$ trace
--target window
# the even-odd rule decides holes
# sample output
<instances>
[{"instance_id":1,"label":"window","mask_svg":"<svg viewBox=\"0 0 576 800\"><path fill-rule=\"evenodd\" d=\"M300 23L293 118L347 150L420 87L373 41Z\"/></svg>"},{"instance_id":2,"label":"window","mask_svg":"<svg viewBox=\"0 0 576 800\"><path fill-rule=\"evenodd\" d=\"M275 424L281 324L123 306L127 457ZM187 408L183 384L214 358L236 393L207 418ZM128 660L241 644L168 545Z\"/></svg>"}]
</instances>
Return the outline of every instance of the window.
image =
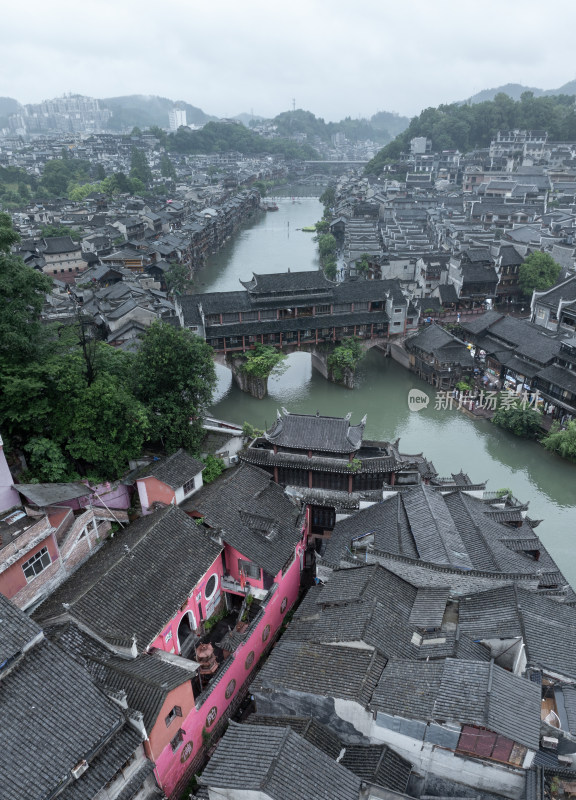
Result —
<instances>
[{"instance_id":1,"label":"window","mask_svg":"<svg viewBox=\"0 0 576 800\"><path fill-rule=\"evenodd\" d=\"M177 733L170 743L172 752L176 752L181 745L183 741L184 733L185 733L183 729L179 729Z\"/></svg>"},{"instance_id":2,"label":"window","mask_svg":"<svg viewBox=\"0 0 576 800\"><path fill-rule=\"evenodd\" d=\"M192 478L192 479L183 484L183 490L184 494L187 494L192 491L195 487L195 478Z\"/></svg>"},{"instance_id":3,"label":"window","mask_svg":"<svg viewBox=\"0 0 576 800\"><path fill-rule=\"evenodd\" d=\"M33 579L51 564L51 558L46 547L44 547L22 565L23 571L27 581L31 581Z\"/></svg>"},{"instance_id":4,"label":"window","mask_svg":"<svg viewBox=\"0 0 576 800\"><path fill-rule=\"evenodd\" d=\"M182 717L182 711L180 706L174 706L165 719L166 727L169 727L173 721L177 717Z\"/></svg>"},{"instance_id":5,"label":"window","mask_svg":"<svg viewBox=\"0 0 576 800\"><path fill-rule=\"evenodd\" d=\"M401 322L397 321L399 322L395 322L394 321L393 326L400 326L401 324Z\"/></svg>"},{"instance_id":6,"label":"window","mask_svg":"<svg viewBox=\"0 0 576 800\"><path fill-rule=\"evenodd\" d=\"M208 580L205 589L205 595L206 599L210 599L214 594L216 590L217 586L217 575L212 575Z\"/></svg>"},{"instance_id":7,"label":"window","mask_svg":"<svg viewBox=\"0 0 576 800\"><path fill-rule=\"evenodd\" d=\"M241 572L243 572L246 577L256 579L254 580L259 580L261 576L261 572L259 567L251 562L242 559L238 559L238 567Z\"/></svg>"}]
</instances>

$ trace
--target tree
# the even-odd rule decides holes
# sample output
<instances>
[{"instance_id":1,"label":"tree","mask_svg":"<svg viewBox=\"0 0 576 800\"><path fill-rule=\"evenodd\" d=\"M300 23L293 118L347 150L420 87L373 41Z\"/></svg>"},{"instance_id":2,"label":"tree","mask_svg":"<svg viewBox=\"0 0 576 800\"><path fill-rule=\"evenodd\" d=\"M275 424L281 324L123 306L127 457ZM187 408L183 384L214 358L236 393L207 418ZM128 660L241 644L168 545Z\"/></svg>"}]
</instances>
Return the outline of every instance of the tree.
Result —
<instances>
[{"instance_id":1,"label":"tree","mask_svg":"<svg viewBox=\"0 0 576 800\"><path fill-rule=\"evenodd\" d=\"M286 359L286 355L279 350L272 346L264 345L260 343L256 343L253 349L244 354L244 362L241 367L241 371L252 376L262 378L267 378L274 372L280 375L282 362Z\"/></svg>"},{"instance_id":2,"label":"tree","mask_svg":"<svg viewBox=\"0 0 576 800\"><path fill-rule=\"evenodd\" d=\"M141 150L133 146L131 153L131 162L130 177L132 180L136 179L142 182L146 186L152 182L152 173L145 153Z\"/></svg>"},{"instance_id":3,"label":"tree","mask_svg":"<svg viewBox=\"0 0 576 800\"><path fill-rule=\"evenodd\" d=\"M142 342L134 361L135 396L147 407L152 439L162 443L170 453L182 447L198 454L203 435L202 416L211 401L216 379L211 348L201 339L186 329L180 329L163 322L155 322L142 337Z\"/></svg>"},{"instance_id":4,"label":"tree","mask_svg":"<svg viewBox=\"0 0 576 800\"><path fill-rule=\"evenodd\" d=\"M202 459L206 466L205 467L202 473L203 483L208 484L212 483L225 469L225 465L222 459L210 454L206 456L206 458Z\"/></svg>"},{"instance_id":5,"label":"tree","mask_svg":"<svg viewBox=\"0 0 576 800\"><path fill-rule=\"evenodd\" d=\"M327 360L327 365L329 369L336 381L343 381L346 371L354 372L360 360L364 357L365 353L359 340L354 338L350 338L342 341L340 345L336 347Z\"/></svg>"},{"instance_id":6,"label":"tree","mask_svg":"<svg viewBox=\"0 0 576 800\"><path fill-rule=\"evenodd\" d=\"M561 267L549 254L538 251L529 255L520 266L519 273L519 285L523 292L528 295L534 290L539 291L543 291L552 287L557 281L561 271Z\"/></svg>"},{"instance_id":7,"label":"tree","mask_svg":"<svg viewBox=\"0 0 576 800\"><path fill-rule=\"evenodd\" d=\"M171 262L170 267L166 272L164 276L168 291L173 294L182 295L190 292L193 286L193 282L190 277L190 269L186 265L175 262Z\"/></svg>"},{"instance_id":8,"label":"tree","mask_svg":"<svg viewBox=\"0 0 576 800\"><path fill-rule=\"evenodd\" d=\"M52 284L51 278L25 265L22 259L10 253L10 247L18 241L19 236L12 228L10 218L5 214L0 214L0 373L9 365L25 365L33 355L35 348L39 343L41 330L40 317L46 294L50 291Z\"/></svg>"},{"instance_id":9,"label":"tree","mask_svg":"<svg viewBox=\"0 0 576 800\"><path fill-rule=\"evenodd\" d=\"M167 178L171 178L175 180L177 176L175 168L173 163L168 155L164 153L161 158L160 165L161 175Z\"/></svg>"},{"instance_id":10,"label":"tree","mask_svg":"<svg viewBox=\"0 0 576 800\"><path fill-rule=\"evenodd\" d=\"M518 401L508 407L501 406L496 412L492 418L493 423L509 431L515 435L524 438L537 438L541 430L541 413L533 408L524 406Z\"/></svg>"},{"instance_id":11,"label":"tree","mask_svg":"<svg viewBox=\"0 0 576 800\"><path fill-rule=\"evenodd\" d=\"M570 420L565 429L561 429L557 422L554 423L548 435L541 441L546 449L568 459L576 460L576 420Z\"/></svg>"},{"instance_id":12,"label":"tree","mask_svg":"<svg viewBox=\"0 0 576 800\"><path fill-rule=\"evenodd\" d=\"M147 440L150 426L147 410L115 376L104 373L96 378L92 384L85 389L75 407L73 416L70 422L70 438L66 445L67 450L73 458L80 462L81 472L97 479L116 479L126 470L129 460L141 454L143 444Z\"/></svg>"},{"instance_id":13,"label":"tree","mask_svg":"<svg viewBox=\"0 0 576 800\"><path fill-rule=\"evenodd\" d=\"M13 229L11 219L9 215L5 213L0 213L0 253L9 253L13 245L20 241L20 235Z\"/></svg>"}]
</instances>

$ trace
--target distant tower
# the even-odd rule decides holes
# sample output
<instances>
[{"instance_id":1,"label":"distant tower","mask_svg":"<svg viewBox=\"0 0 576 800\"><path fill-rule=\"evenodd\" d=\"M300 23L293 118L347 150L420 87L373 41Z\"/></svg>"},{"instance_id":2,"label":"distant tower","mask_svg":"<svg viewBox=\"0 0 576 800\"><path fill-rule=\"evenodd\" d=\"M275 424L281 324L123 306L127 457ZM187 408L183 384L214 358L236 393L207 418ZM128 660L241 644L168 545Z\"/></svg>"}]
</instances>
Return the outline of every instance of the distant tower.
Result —
<instances>
[{"instance_id":1,"label":"distant tower","mask_svg":"<svg viewBox=\"0 0 576 800\"><path fill-rule=\"evenodd\" d=\"M180 126L187 126L187 117L185 109L181 109L174 107L169 113L169 126L171 131L177 131Z\"/></svg>"}]
</instances>

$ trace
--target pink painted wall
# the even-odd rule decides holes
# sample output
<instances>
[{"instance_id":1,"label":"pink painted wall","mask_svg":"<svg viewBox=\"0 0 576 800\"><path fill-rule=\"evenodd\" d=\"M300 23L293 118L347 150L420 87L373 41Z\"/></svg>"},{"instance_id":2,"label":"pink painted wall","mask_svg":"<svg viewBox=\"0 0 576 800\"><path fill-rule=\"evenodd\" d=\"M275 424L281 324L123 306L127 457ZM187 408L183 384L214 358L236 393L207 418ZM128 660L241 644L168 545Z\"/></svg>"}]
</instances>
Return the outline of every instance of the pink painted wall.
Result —
<instances>
[{"instance_id":1,"label":"pink painted wall","mask_svg":"<svg viewBox=\"0 0 576 800\"><path fill-rule=\"evenodd\" d=\"M209 732L213 729L257 664L264 651L273 639L287 613L297 598L300 584L300 557L301 545L297 549L298 554L284 576L280 575L278 588L267 604L264 615L249 639L240 645L233 655L233 661L198 710L194 708L181 725L185 733L182 744L178 751L173 753L169 744L156 759L155 773L158 781L167 795L171 793L179 780L184 775L188 759L196 755L203 746L202 733L204 727Z\"/></svg>"},{"instance_id":2,"label":"pink painted wall","mask_svg":"<svg viewBox=\"0 0 576 800\"><path fill-rule=\"evenodd\" d=\"M144 515L151 513L150 508L154 502L161 502L168 505L175 501L175 491L164 483L153 477L148 477L137 480L137 485L142 511Z\"/></svg>"},{"instance_id":3,"label":"pink painted wall","mask_svg":"<svg viewBox=\"0 0 576 800\"><path fill-rule=\"evenodd\" d=\"M2 445L2 440L0 437L0 513L16 506L21 506L19 494L11 487L14 482L8 465L6 459Z\"/></svg>"},{"instance_id":4,"label":"pink painted wall","mask_svg":"<svg viewBox=\"0 0 576 800\"><path fill-rule=\"evenodd\" d=\"M225 546L224 555L227 571L235 580L240 581L240 570L238 564L238 560L251 561L230 545L226 544ZM250 577L246 577L246 582L252 586L259 588L263 588L263 577L259 580Z\"/></svg>"},{"instance_id":5,"label":"pink painted wall","mask_svg":"<svg viewBox=\"0 0 576 800\"><path fill-rule=\"evenodd\" d=\"M191 713L196 713L191 681L187 681L168 693L168 694L158 715L155 725L149 733L149 740L145 744L148 756L154 763L167 747L171 754L170 742L176 735L183 722ZM176 704L182 708L182 717L175 717L170 725L166 728L166 717Z\"/></svg>"},{"instance_id":6,"label":"pink painted wall","mask_svg":"<svg viewBox=\"0 0 576 800\"><path fill-rule=\"evenodd\" d=\"M87 495L67 501L58 502L58 506L65 506L76 510L85 508L90 505L105 508L106 506L111 509L128 509L131 504L131 487L119 483L116 487L112 484L108 483L91 486L87 483ZM93 492L97 493L98 497Z\"/></svg>"},{"instance_id":7,"label":"pink painted wall","mask_svg":"<svg viewBox=\"0 0 576 800\"><path fill-rule=\"evenodd\" d=\"M200 601L203 619L207 619L209 614L208 604L213 603L217 594L221 597L221 580L223 573L222 558L218 556L201 580L197 583L188 600L175 615L150 646L169 652L179 653L178 636L178 627L183 616L190 611L198 625L198 605ZM208 581L212 575L217 575L217 588L216 592L207 601L204 590Z\"/></svg>"},{"instance_id":8,"label":"pink painted wall","mask_svg":"<svg viewBox=\"0 0 576 800\"><path fill-rule=\"evenodd\" d=\"M0 593L9 598L13 598L20 590L29 585L33 594L36 587L40 588L44 583L47 577L51 577L55 570L60 569L59 551L52 532L47 538L43 540L24 554L21 558L14 562L10 567L0 574ZM49 567L35 577L32 581L28 582L25 576L21 565L44 547L47 548L53 565L57 565L52 569Z\"/></svg>"}]
</instances>

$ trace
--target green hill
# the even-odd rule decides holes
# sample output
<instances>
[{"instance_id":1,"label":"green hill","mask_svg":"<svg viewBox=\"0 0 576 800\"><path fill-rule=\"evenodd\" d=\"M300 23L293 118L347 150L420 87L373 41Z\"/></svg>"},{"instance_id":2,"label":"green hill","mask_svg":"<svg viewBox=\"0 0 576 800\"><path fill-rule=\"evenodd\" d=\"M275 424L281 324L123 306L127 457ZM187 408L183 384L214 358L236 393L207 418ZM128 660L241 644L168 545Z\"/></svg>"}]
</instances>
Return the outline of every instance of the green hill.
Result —
<instances>
[{"instance_id":1,"label":"green hill","mask_svg":"<svg viewBox=\"0 0 576 800\"><path fill-rule=\"evenodd\" d=\"M531 92L525 91L517 102L502 92L497 94L494 100L467 105L457 103L426 109L412 119L407 129L382 149L366 167L366 171L371 174L380 172L385 165L397 159L400 153L409 149L410 140L414 137L425 137L432 140L432 150L437 151L455 149L465 152L478 148L486 148L498 130L524 129L533 130L546 130L551 140L568 141L576 140L576 112L573 95L564 95L535 97Z\"/></svg>"},{"instance_id":2,"label":"green hill","mask_svg":"<svg viewBox=\"0 0 576 800\"><path fill-rule=\"evenodd\" d=\"M179 108L185 109L187 113L187 120L189 124L203 124L215 118L205 114L202 110L183 101L173 101L164 97L145 95L133 95L102 99L99 100L101 107L109 109L113 114L110 124L111 129L121 131L135 127L145 129L153 126L168 127L168 116L170 111L175 105Z\"/></svg>"}]
</instances>

